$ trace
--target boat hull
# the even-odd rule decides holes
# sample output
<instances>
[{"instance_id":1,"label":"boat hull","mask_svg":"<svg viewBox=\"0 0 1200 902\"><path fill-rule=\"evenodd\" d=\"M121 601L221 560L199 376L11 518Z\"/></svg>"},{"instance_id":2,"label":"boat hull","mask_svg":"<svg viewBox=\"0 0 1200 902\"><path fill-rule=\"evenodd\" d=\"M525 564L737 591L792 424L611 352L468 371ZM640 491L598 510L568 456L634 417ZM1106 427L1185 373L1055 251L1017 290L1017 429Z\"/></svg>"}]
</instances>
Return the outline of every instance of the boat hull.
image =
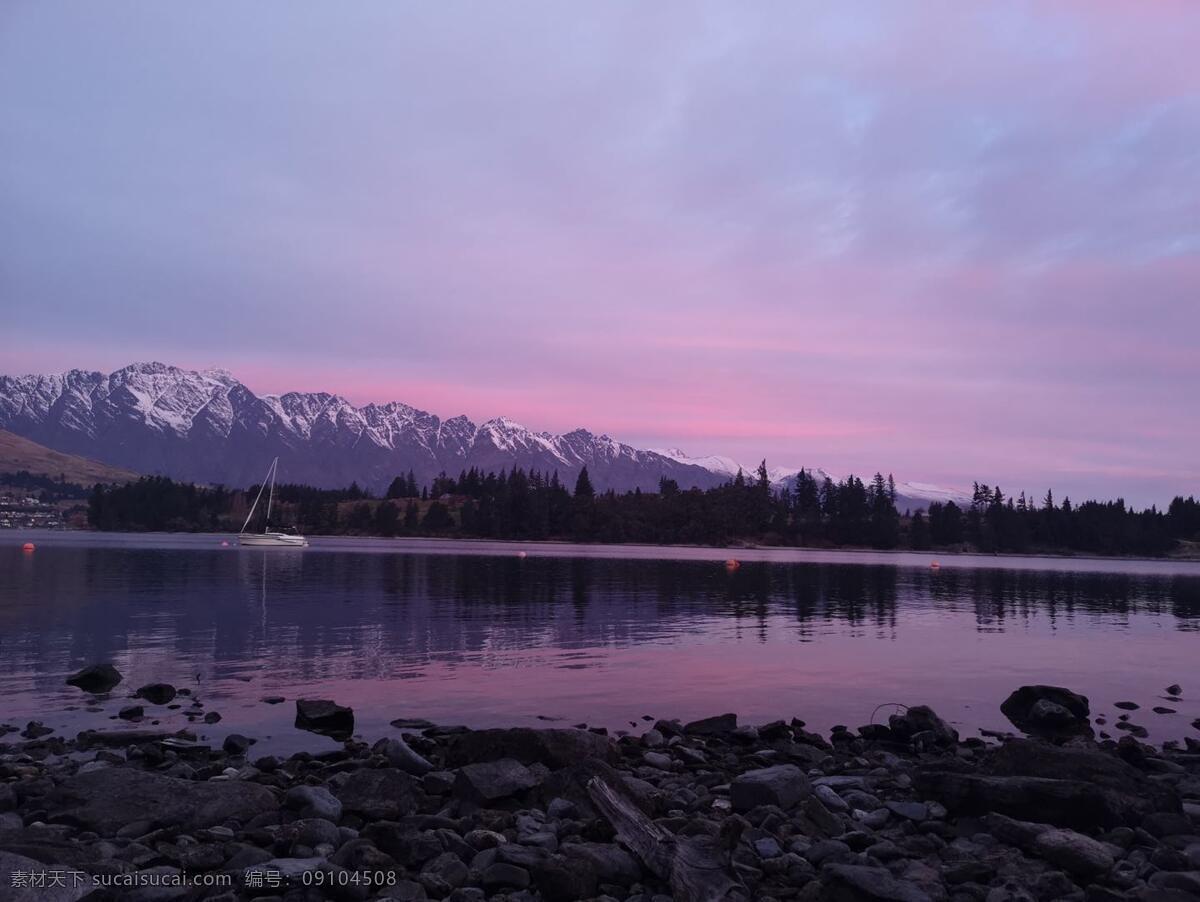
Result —
<instances>
[{"instance_id":1,"label":"boat hull","mask_svg":"<svg viewBox=\"0 0 1200 902\"><path fill-rule=\"evenodd\" d=\"M302 536L276 533L268 533L266 534L247 534L239 535L238 540L240 546L247 547L267 547L296 548L307 547L308 543L306 538Z\"/></svg>"}]
</instances>

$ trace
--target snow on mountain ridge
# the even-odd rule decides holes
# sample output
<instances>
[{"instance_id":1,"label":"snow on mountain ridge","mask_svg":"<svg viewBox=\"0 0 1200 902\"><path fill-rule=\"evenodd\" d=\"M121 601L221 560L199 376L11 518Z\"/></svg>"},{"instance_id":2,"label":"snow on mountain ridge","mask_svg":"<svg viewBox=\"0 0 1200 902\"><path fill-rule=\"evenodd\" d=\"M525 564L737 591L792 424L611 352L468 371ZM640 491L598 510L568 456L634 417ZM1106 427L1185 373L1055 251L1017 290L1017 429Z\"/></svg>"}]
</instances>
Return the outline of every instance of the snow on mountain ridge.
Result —
<instances>
[{"instance_id":1,"label":"snow on mountain ridge","mask_svg":"<svg viewBox=\"0 0 1200 902\"><path fill-rule=\"evenodd\" d=\"M0 376L0 427L61 451L80 454L130 469L211 483L246 484L258 478L272 456L279 455L288 480L322 486L343 486L355 480L379 491L398 473L413 470L422 481L465 468L558 470L565 481L587 465L597 488L656 490L660 477L674 478L681 486L707 488L733 478L740 465L731 458L715 455L693 458L678 449L640 449L580 427L565 433L536 432L507 417L496 417L477 426L463 414L446 420L398 401L356 406L342 396L323 391L256 395L224 369L186 370L158 362L134 363L108 374L77 369L53 375ZM769 471L772 483L780 487L795 479L796 468L777 467ZM913 482L912 490L943 501L955 491ZM824 479L825 470L809 470ZM742 468L749 478L755 468Z\"/></svg>"}]
</instances>

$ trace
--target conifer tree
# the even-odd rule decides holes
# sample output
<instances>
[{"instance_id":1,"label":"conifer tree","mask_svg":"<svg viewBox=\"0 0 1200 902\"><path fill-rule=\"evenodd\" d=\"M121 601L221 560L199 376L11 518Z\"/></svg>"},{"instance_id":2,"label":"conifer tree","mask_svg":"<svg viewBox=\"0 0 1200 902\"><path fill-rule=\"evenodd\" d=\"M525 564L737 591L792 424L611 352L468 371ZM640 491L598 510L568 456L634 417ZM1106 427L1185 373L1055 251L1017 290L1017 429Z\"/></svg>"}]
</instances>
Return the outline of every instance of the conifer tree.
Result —
<instances>
[{"instance_id":1,"label":"conifer tree","mask_svg":"<svg viewBox=\"0 0 1200 902\"><path fill-rule=\"evenodd\" d=\"M595 494L595 491L589 476L586 465L581 470L577 479L575 487L574 496L578 498L593 499Z\"/></svg>"}]
</instances>

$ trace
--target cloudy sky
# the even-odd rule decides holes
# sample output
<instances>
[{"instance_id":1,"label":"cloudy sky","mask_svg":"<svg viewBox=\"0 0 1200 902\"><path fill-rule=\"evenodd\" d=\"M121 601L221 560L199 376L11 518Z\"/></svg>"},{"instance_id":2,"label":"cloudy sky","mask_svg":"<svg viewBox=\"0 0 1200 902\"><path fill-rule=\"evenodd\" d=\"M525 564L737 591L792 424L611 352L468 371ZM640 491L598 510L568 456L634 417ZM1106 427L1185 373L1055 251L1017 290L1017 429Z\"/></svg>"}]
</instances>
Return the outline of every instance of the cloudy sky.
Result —
<instances>
[{"instance_id":1,"label":"cloudy sky","mask_svg":"<svg viewBox=\"0 0 1200 902\"><path fill-rule=\"evenodd\" d=\"M538 429L589 427L635 443L863 473L891 469L899 478L1126 497L1145 504L1200 490L1200 7L1192 2L638 3L67 3L13 0L0 9L0 288L4 313L0 373L112 368L143 359L230 369L257 392L326 388L358 401L399 399L443 415L507 415Z\"/></svg>"}]
</instances>

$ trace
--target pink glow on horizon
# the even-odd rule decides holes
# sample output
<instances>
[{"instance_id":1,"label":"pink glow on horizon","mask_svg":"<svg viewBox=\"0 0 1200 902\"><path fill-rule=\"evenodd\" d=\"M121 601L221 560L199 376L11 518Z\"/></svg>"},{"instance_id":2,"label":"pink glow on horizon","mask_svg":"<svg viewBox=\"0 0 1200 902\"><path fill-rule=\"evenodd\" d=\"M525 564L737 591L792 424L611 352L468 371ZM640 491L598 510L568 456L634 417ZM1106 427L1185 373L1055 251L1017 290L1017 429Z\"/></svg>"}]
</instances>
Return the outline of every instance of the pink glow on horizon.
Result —
<instances>
[{"instance_id":1,"label":"pink glow on horizon","mask_svg":"<svg viewBox=\"0 0 1200 902\"><path fill-rule=\"evenodd\" d=\"M1200 8L1191 2L1050 4L699 7L668 2L637 11L596 4L584 15L547 2L471 14L366 3L342 16L303 6L283 26L270 2L247 12L234 33L218 13L114 12L68 23L52 7L24 6L0 33L0 138L0 269L12 304L0 373L118 367L136 359L228 368L258 393L327 389L359 403L399 400L443 416L510 417L541 431L585 427L634 444L845 471L891 470L905 479L961 484L972 479L1155 502L1198 491L1200 282L1200 56Z\"/></svg>"}]
</instances>

